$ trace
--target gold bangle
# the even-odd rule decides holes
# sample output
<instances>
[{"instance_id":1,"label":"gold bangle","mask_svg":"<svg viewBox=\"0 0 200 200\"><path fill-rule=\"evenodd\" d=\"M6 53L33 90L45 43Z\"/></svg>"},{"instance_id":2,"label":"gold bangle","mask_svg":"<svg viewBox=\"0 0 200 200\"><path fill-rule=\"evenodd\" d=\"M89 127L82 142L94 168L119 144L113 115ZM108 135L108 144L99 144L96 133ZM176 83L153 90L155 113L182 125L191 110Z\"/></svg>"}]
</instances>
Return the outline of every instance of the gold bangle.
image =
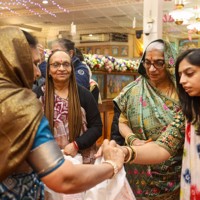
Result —
<instances>
[{"instance_id":1,"label":"gold bangle","mask_svg":"<svg viewBox=\"0 0 200 200\"><path fill-rule=\"evenodd\" d=\"M137 156L137 152L135 150L131 145L130 147L132 151L132 158L131 156L130 162L135 160Z\"/></svg>"},{"instance_id":2,"label":"gold bangle","mask_svg":"<svg viewBox=\"0 0 200 200\"><path fill-rule=\"evenodd\" d=\"M111 178L113 178L119 171L117 164L110 160L107 160L102 163L107 163L111 165L113 168L113 174Z\"/></svg>"},{"instance_id":3,"label":"gold bangle","mask_svg":"<svg viewBox=\"0 0 200 200\"><path fill-rule=\"evenodd\" d=\"M131 133L129 134L125 137L125 143L128 145L130 145L130 143L132 140L130 139L135 138L135 135L132 133Z\"/></svg>"},{"instance_id":4,"label":"gold bangle","mask_svg":"<svg viewBox=\"0 0 200 200\"><path fill-rule=\"evenodd\" d=\"M132 133L130 133L125 136L125 141L127 141L128 137L134 134Z\"/></svg>"},{"instance_id":5,"label":"gold bangle","mask_svg":"<svg viewBox=\"0 0 200 200\"><path fill-rule=\"evenodd\" d=\"M128 151L129 155L128 153L128 158L124 160L124 163L127 163L131 160L133 152L131 148L126 146L124 146Z\"/></svg>"}]
</instances>

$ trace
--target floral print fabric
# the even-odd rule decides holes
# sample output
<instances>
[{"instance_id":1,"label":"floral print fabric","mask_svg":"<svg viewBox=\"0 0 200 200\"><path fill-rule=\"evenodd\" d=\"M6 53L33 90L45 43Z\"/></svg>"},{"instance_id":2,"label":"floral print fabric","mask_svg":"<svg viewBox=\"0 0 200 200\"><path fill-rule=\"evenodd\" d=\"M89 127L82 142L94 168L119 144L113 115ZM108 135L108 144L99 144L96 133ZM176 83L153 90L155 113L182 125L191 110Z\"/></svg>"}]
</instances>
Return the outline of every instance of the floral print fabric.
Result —
<instances>
[{"instance_id":1,"label":"floral print fabric","mask_svg":"<svg viewBox=\"0 0 200 200\"><path fill-rule=\"evenodd\" d=\"M197 125L192 125L188 122L186 125L186 133L185 137L184 150L182 166L181 181L181 191L180 200L196 200L200 199L200 136L195 133L196 131Z\"/></svg>"},{"instance_id":2,"label":"floral print fabric","mask_svg":"<svg viewBox=\"0 0 200 200\"><path fill-rule=\"evenodd\" d=\"M166 149L171 155L169 159L159 164L151 165L147 165L127 164L125 165L128 180L137 199L153 199L163 195L171 198L175 191L179 190L180 186L180 180L182 156L183 151L184 133L184 118L178 101L178 97L175 91L169 96L163 94L150 84L146 71L143 65L143 62L145 58L146 50L142 57L139 67L138 72L142 75L123 89L119 96L114 99L126 120L135 137L142 140L147 140L150 138L157 144ZM170 44L162 40L156 40L159 42L164 43L164 50L165 66L174 85L175 85L174 68L176 56L176 52L170 45Z\"/></svg>"},{"instance_id":3,"label":"floral print fabric","mask_svg":"<svg viewBox=\"0 0 200 200\"><path fill-rule=\"evenodd\" d=\"M145 140L151 138L158 144L170 152L171 156L168 160L160 164L154 165L147 165L127 164L126 167L127 177L134 193L136 197L151 196L155 196L171 192L179 188L180 182L181 163L182 155L182 149L184 138L183 120L184 118L177 100L166 96L162 94L150 85L147 79L140 77L137 80L129 84L120 95L115 100L123 114L128 120L128 124L137 138Z\"/></svg>"}]
</instances>

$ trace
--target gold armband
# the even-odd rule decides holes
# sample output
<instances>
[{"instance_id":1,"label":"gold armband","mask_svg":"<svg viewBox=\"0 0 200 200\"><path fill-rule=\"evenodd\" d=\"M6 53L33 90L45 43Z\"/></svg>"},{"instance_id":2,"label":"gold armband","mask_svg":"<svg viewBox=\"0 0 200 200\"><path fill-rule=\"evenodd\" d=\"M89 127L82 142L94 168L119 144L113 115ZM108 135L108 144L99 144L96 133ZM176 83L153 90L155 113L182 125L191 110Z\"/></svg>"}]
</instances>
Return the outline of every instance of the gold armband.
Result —
<instances>
[{"instance_id":1,"label":"gold armband","mask_svg":"<svg viewBox=\"0 0 200 200\"><path fill-rule=\"evenodd\" d=\"M37 174L41 177L42 177L50 173L64 162L64 157L61 151L56 142L57 141L52 140L51 141L44 143L32 150L29 154L27 158L27 160L30 165Z\"/></svg>"}]
</instances>

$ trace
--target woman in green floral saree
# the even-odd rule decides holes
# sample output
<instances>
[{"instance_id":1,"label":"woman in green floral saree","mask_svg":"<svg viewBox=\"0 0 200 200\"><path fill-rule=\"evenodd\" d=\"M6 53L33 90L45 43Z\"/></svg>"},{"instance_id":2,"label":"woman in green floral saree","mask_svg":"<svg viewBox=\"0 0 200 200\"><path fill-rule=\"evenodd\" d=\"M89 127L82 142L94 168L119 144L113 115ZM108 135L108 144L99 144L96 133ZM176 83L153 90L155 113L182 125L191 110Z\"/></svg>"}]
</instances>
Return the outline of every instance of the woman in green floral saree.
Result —
<instances>
[{"instance_id":1,"label":"woman in green floral saree","mask_svg":"<svg viewBox=\"0 0 200 200\"><path fill-rule=\"evenodd\" d=\"M143 55L139 68L140 77L125 87L120 94L114 100L114 102L122 112L119 119L119 129L121 134L125 139L126 144L132 147L135 153L135 156L133 160L125 166L128 180L137 199L147 200L148 199L160 199L164 200L179 199L180 174L181 170L181 161L183 149L182 148L184 140L183 115L179 103L175 85L174 68L176 54L167 42L160 40L156 40L149 44Z\"/></svg>"}]
</instances>

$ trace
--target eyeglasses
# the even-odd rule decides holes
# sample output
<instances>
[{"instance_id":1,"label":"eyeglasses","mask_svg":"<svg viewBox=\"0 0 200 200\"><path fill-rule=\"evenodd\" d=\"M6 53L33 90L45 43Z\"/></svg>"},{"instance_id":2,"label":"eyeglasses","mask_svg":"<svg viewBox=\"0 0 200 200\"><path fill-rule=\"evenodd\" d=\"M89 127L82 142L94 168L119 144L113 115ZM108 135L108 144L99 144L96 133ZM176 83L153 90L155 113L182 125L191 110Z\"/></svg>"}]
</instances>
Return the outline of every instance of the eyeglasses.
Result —
<instances>
[{"instance_id":1,"label":"eyeglasses","mask_svg":"<svg viewBox=\"0 0 200 200\"><path fill-rule=\"evenodd\" d=\"M54 62L56 63L51 63L50 66L53 66L54 69L59 69L61 66L65 69L69 68L70 66L71 68L71 64L67 62L62 63Z\"/></svg>"},{"instance_id":2,"label":"eyeglasses","mask_svg":"<svg viewBox=\"0 0 200 200\"><path fill-rule=\"evenodd\" d=\"M153 64L154 68L158 69L162 69L164 67L165 61L163 60L154 60L154 61L152 64L149 60L145 60L144 59L143 64L145 68L150 68Z\"/></svg>"}]
</instances>

